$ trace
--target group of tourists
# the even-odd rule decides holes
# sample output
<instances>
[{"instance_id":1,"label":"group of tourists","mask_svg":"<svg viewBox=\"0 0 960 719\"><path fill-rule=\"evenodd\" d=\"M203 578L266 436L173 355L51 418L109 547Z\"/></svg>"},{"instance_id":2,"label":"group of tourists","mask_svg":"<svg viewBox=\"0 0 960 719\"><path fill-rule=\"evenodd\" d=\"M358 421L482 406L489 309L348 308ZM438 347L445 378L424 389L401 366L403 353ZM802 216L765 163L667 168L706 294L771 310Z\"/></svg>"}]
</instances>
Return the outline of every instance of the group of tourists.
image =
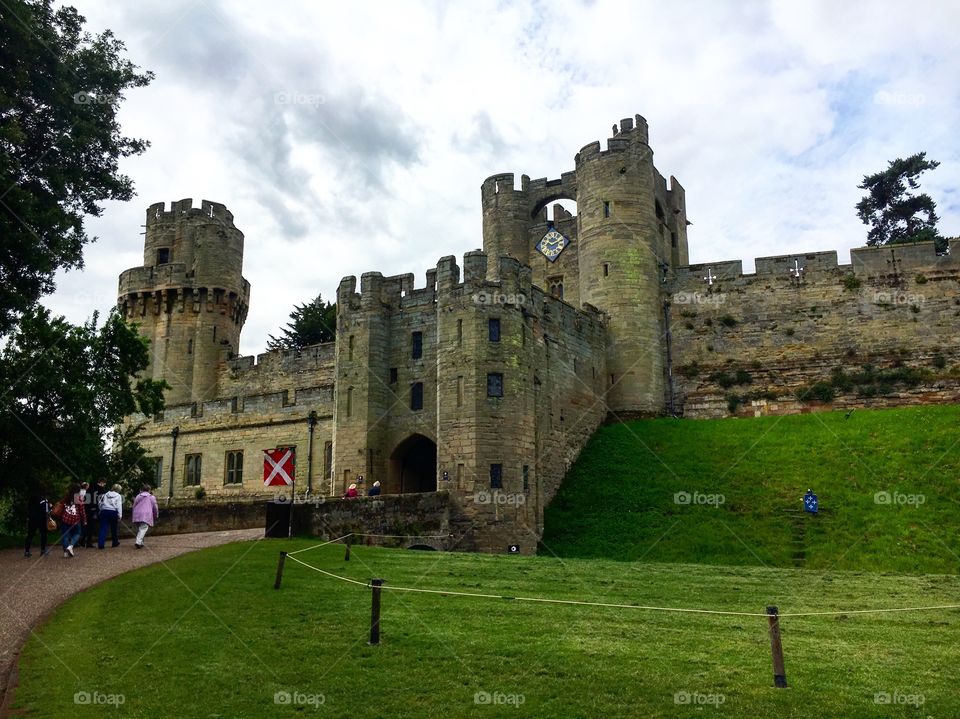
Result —
<instances>
[{"instance_id":1,"label":"group of tourists","mask_svg":"<svg viewBox=\"0 0 960 719\"><path fill-rule=\"evenodd\" d=\"M31 548L35 534L39 533L41 555L49 554L47 543L48 533L60 530L60 540L65 558L75 557L75 548L92 548L94 536L97 541L97 549L104 550L109 532L112 547L120 546L119 525L123 517L123 499L120 484L108 489L105 479L100 479L92 489L87 482L71 485L62 499L52 505L44 493L38 490L32 493L27 508L28 527L24 545L24 557L31 557ZM157 502L149 485L143 485L140 492L132 501L132 522L136 529L135 548L142 549L148 529L157 521L159 513Z\"/></svg>"},{"instance_id":2,"label":"group of tourists","mask_svg":"<svg viewBox=\"0 0 960 719\"><path fill-rule=\"evenodd\" d=\"M342 498L351 499L359 497L360 495L357 484L355 483L351 483L344 494L343 493ZM379 496L381 492L380 481L375 481L367 493L367 496ZM363 481L361 477L359 481Z\"/></svg>"}]
</instances>

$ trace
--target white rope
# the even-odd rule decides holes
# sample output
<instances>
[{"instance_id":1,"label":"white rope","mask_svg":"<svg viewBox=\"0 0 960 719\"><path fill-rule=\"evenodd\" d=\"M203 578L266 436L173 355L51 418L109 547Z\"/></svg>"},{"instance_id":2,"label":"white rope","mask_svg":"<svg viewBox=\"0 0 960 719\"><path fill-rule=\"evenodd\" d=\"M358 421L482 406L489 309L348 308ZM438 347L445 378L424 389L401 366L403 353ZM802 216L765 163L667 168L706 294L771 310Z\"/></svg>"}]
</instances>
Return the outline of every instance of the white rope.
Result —
<instances>
[{"instance_id":1,"label":"white rope","mask_svg":"<svg viewBox=\"0 0 960 719\"><path fill-rule=\"evenodd\" d=\"M363 582L331 573L308 564L288 554L287 557L293 561L315 571L333 578L365 587L369 586L368 582Z\"/></svg>"},{"instance_id":2,"label":"white rope","mask_svg":"<svg viewBox=\"0 0 960 719\"><path fill-rule=\"evenodd\" d=\"M353 533L353 536L375 537L386 538L405 538L428 539L447 539L450 535L394 535L382 534L360 533Z\"/></svg>"},{"instance_id":3,"label":"white rope","mask_svg":"<svg viewBox=\"0 0 960 719\"><path fill-rule=\"evenodd\" d=\"M307 551L328 545L345 539L351 535L350 534L319 544L315 545L302 549L287 553L288 557L292 555Z\"/></svg>"},{"instance_id":4,"label":"white rope","mask_svg":"<svg viewBox=\"0 0 960 719\"><path fill-rule=\"evenodd\" d=\"M717 610L596 602L535 597L529 597L408 587L385 585L379 587L385 590L477 598L506 600L521 602L624 609L678 613L689 613L730 616L773 617L790 617L833 616L861 614L960 609L960 604L897 608L881 608L857 610L837 610L810 612L789 612L770 615L764 612L749 612L726 610ZM368 582L363 582L335 574L315 567L288 555L294 561L327 576L367 588L373 586Z\"/></svg>"},{"instance_id":5,"label":"white rope","mask_svg":"<svg viewBox=\"0 0 960 719\"><path fill-rule=\"evenodd\" d=\"M930 606L899 608L883 608L859 610L839 611L807 612L785 613L778 615L782 617L788 616L793 617L821 616L878 613L941 610L952 609L960 609L960 605L937 605Z\"/></svg>"}]
</instances>

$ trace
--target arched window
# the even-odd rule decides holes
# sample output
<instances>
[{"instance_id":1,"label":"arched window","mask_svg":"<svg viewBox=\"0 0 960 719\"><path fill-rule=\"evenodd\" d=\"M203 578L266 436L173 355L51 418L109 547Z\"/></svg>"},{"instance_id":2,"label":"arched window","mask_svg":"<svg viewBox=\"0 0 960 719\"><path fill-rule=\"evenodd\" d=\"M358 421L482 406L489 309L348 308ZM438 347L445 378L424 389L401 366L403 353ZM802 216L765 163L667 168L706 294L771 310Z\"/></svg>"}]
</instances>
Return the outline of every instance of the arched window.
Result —
<instances>
[{"instance_id":1,"label":"arched window","mask_svg":"<svg viewBox=\"0 0 960 719\"><path fill-rule=\"evenodd\" d=\"M552 277L547 279L548 290L551 296L563 299L564 294L563 279L562 275L557 277Z\"/></svg>"}]
</instances>

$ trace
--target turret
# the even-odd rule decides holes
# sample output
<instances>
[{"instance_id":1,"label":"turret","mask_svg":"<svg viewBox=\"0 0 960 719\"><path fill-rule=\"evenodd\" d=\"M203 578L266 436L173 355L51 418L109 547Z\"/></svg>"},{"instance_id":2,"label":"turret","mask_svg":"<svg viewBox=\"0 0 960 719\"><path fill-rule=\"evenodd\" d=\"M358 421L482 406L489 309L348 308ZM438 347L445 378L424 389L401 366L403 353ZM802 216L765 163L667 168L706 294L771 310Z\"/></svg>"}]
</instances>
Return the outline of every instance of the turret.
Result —
<instances>
[{"instance_id":1,"label":"turret","mask_svg":"<svg viewBox=\"0 0 960 719\"><path fill-rule=\"evenodd\" d=\"M164 379L171 387L166 394L166 403L172 405L209 400L218 396L218 378L221 364L237 353L242 326L248 311L250 284L241 276L244 235L234 226L232 214L222 204L203 200L200 208L193 208L190 198L172 203L168 211L163 203L152 204L147 210L143 266L127 270L119 277L118 306L128 321L137 325L141 334L150 339L150 364L143 375L156 379Z\"/></svg>"},{"instance_id":2,"label":"turret","mask_svg":"<svg viewBox=\"0 0 960 719\"><path fill-rule=\"evenodd\" d=\"M529 202L525 188L514 190L514 176L511 172L488 177L483 183L481 189L483 217L483 244L485 252L491 257L509 256L526 262L529 254L528 244L529 230L531 222ZM495 261L488 264L488 279L497 280L498 265Z\"/></svg>"},{"instance_id":3,"label":"turret","mask_svg":"<svg viewBox=\"0 0 960 719\"><path fill-rule=\"evenodd\" d=\"M656 190L657 173L653 165L646 121L638 114L635 119L622 120L618 131L607 142L607 149L602 151L598 142L585 146L576 157L577 199L579 219L579 277L581 301L599 308L609 315L607 366L608 405L613 412L660 412L664 406L664 373L660 291L662 267L671 258L662 256L664 247L658 221Z\"/></svg>"}]
</instances>

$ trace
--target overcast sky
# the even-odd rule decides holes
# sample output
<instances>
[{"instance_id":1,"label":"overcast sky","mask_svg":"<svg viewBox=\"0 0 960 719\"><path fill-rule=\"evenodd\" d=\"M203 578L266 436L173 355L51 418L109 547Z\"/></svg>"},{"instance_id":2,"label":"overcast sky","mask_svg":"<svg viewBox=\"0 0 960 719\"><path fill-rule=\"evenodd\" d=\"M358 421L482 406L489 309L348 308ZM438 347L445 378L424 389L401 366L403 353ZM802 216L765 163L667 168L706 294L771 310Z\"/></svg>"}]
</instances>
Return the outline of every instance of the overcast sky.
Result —
<instances>
[{"instance_id":1,"label":"overcast sky","mask_svg":"<svg viewBox=\"0 0 960 719\"><path fill-rule=\"evenodd\" d=\"M78 322L115 304L118 273L142 263L142 225L147 205L189 197L224 202L246 236L244 275L252 283L251 308L240 346L242 354L259 353L295 305L321 293L330 300L344 275L415 273L419 287L440 256L481 248L480 183L489 175L505 171L557 179L583 145L608 137L612 123L639 113L648 119L655 164L664 176L675 175L687 190L691 263L740 258L751 271L754 256L837 249L844 264L866 234L854 211L862 175L886 168L887 160L925 150L943 165L923 178L923 187L937 200L943 234L960 235L960 86L958 64L960 4L938 0L903 3L691 1L651 2L334 2L175 0L73 0L92 30L112 29L126 43L131 60L157 74L151 86L129 92L120 116L125 133L153 143L145 155L123 162L122 169L134 179L139 195L130 203L111 203L88 227L100 239L86 250L86 270L62 274L48 306Z\"/></svg>"}]
</instances>

